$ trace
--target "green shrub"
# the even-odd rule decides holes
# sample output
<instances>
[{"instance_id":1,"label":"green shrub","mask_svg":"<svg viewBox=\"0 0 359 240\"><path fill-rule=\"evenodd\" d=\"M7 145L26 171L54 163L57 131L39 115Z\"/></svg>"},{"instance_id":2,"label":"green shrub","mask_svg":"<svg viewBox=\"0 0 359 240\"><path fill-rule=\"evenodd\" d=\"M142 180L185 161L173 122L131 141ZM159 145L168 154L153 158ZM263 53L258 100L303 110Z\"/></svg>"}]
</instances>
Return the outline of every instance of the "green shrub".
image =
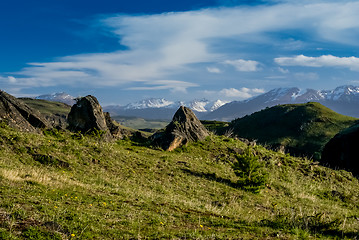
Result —
<instances>
[{"instance_id":1,"label":"green shrub","mask_svg":"<svg viewBox=\"0 0 359 240\"><path fill-rule=\"evenodd\" d=\"M260 161L259 156L254 155L251 148L249 146L242 155L236 155L237 161L232 165L234 172L238 178L237 185L238 187L248 191L255 192L259 192L259 190L265 187L268 178L268 174L265 170L263 162Z\"/></svg>"}]
</instances>

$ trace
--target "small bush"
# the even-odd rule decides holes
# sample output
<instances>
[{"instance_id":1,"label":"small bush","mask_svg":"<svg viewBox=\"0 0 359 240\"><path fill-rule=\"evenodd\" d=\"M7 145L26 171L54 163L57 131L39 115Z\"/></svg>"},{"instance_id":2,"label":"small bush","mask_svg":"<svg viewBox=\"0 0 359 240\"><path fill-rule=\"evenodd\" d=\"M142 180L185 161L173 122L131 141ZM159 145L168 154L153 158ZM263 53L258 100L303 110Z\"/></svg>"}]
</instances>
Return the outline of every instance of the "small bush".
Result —
<instances>
[{"instance_id":1,"label":"small bush","mask_svg":"<svg viewBox=\"0 0 359 240\"><path fill-rule=\"evenodd\" d=\"M264 170L264 164L259 160L259 156L255 156L252 151L249 146L242 155L236 155L237 161L232 165L234 172L238 177L237 186L245 190L257 193L259 190L264 188L267 182L268 177L268 173Z\"/></svg>"}]
</instances>

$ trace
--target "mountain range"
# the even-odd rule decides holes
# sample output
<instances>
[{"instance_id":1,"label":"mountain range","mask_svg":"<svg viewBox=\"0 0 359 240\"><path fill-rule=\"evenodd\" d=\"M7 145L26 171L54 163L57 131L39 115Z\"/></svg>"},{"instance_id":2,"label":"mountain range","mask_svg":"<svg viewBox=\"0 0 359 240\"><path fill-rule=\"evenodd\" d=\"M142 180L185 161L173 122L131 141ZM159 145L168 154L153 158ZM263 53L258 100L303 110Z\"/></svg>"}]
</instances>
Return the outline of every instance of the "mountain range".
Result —
<instances>
[{"instance_id":1,"label":"mountain range","mask_svg":"<svg viewBox=\"0 0 359 240\"><path fill-rule=\"evenodd\" d=\"M203 120L209 120L230 121L248 115L266 108L281 104L291 104L311 102L318 102L331 109L341 114L354 117L359 117L359 86L344 85L346 86L340 86L332 90L318 90L310 89L302 90L296 87L288 88L277 88L265 93L243 101L234 101L230 102L221 100L211 101L204 99L199 99L187 102L179 101L176 102L167 100L163 98L151 98L128 104L124 106L116 105L105 106L104 110L108 112L113 116L124 116L138 117L146 119L153 119L170 120L179 106L186 106L192 109L199 118ZM54 93L56 94L43 95L36 98L54 101L59 101L71 105L75 103L74 97L64 93Z\"/></svg>"},{"instance_id":2,"label":"mountain range","mask_svg":"<svg viewBox=\"0 0 359 240\"><path fill-rule=\"evenodd\" d=\"M35 99L39 99L43 100L52 101L61 102L71 106L75 104L76 102L75 97L72 96L64 92L60 92L62 93L57 93L41 95L35 98Z\"/></svg>"}]
</instances>

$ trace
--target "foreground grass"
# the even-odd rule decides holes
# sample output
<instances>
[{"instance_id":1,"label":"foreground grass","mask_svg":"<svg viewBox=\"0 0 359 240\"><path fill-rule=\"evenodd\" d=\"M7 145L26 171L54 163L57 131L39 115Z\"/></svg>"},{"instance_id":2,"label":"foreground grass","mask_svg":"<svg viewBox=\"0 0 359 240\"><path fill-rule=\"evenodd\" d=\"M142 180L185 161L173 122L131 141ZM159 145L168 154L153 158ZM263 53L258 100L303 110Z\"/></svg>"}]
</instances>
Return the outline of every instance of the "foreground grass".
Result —
<instances>
[{"instance_id":1,"label":"foreground grass","mask_svg":"<svg viewBox=\"0 0 359 240\"><path fill-rule=\"evenodd\" d=\"M253 147L252 151L264 162L269 178L265 188L256 194L236 188L236 177L231 166L236 156L249 146L239 141L223 137L211 136L204 141L192 144L172 152L166 152L127 140L121 140L114 143L106 143L95 137L84 137L78 134L51 131L41 135L16 132L4 126L0 130L0 239L208 239L309 239L320 238L345 239L358 238L359 220L359 211L357 203L359 199L359 182L348 172L328 169L310 161L267 150L259 146Z\"/></svg>"}]
</instances>

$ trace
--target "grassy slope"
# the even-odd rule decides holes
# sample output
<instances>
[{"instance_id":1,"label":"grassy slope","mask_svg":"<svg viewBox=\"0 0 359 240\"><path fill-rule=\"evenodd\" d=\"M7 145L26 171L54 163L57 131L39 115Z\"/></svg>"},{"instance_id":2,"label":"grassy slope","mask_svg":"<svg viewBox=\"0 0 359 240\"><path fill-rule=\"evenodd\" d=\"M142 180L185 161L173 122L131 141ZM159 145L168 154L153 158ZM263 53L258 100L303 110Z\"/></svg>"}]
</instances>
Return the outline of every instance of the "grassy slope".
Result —
<instances>
[{"instance_id":1,"label":"grassy slope","mask_svg":"<svg viewBox=\"0 0 359 240\"><path fill-rule=\"evenodd\" d=\"M234 129L234 133L240 137L253 139L257 139L259 143L275 146L282 145L289 149L291 153L302 154L319 159L321 150L327 142L336 134L342 130L351 126L359 120L352 117L341 115L318 103L308 103L306 104L293 104L281 105L266 109L248 116L236 120L232 122L229 128Z\"/></svg>"},{"instance_id":2,"label":"grassy slope","mask_svg":"<svg viewBox=\"0 0 359 240\"><path fill-rule=\"evenodd\" d=\"M71 109L71 106L68 105L60 102L56 102L44 100L35 99L27 98L20 98L20 100L24 101L27 105L35 109L36 109L45 115L54 115L56 114L63 115L67 116Z\"/></svg>"},{"instance_id":3,"label":"grassy slope","mask_svg":"<svg viewBox=\"0 0 359 240\"><path fill-rule=\"evenodd\" d=\"M147 238L228 239L241 237L245 239L280 239L343 238L358 237L359 219L359 184L357 179L347 172L328 169L314 164L310 161L291 157L256 146L253 150L260 156L270 174L267 187L257 194L244 191L233 186L236 179L231 166L235 153L248 146L237 140L214 136L209 137L205 141L189 145L173 152L167 152L142 146L128 140L121 140L115 143L105 143L94 137L83 137L65 132L42 135L22 133L1 126L0 133L0 239L28 239L30 235L35 239L61 239L128 239Z\"/></svg>"},{"instance_id":4,"label":"grassy slope","mask_svg":"<svg viewBox=\"0 0 359 240\"><path fill-rule=\"evenodd\" d=\"M168 121L154 120L147 120L142 118L132 117L117 116L113 116L111 117L122 125L133 129L161 129L167 126L169 122Z\"/></svg>"}]
</instances>

